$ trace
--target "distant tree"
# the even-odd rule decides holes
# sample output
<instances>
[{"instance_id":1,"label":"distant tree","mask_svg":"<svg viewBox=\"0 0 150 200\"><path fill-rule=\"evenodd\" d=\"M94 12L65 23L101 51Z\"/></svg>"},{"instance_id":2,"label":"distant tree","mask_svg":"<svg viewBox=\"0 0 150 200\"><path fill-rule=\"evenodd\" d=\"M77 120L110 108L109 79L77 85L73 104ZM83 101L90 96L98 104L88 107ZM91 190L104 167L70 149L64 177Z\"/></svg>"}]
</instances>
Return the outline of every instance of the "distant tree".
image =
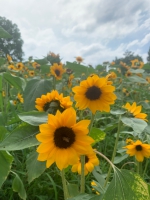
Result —
<instances>
[{"instance_id":1,"label":"distant tree","mask_svg":"<svg viewBox=\"0 0 150 200\"><path fill-rule=\"evenodd\" d=\"M150 49L149 47L148 55L147 60L149 64L150 62Z\"/></svg>"},{"instance_id":2,"label":"distant tree","mask_svg":"<svg viewBox=\"0 0 150 200\"><path fill-rule=\"evenodd\" d=\"M127 65L131 65L131 60L138 59L139 61L143 61L142 57L138 55L134 55L134 52L128 51L129 50L125 51L124 55L123 53L124 57L120 58L118 58L116 57L114 61L116 64L119 64L120 62L121 61L127 64Z\"/></svg>"},{"instance_id":3,"label":"distant tree","mask_svg":"<svg viewBox=\"0 0 150 200\"><path fill-rule=\"evenodd\" d=\"M23 41L21 38L21 35L19 30L16 24L14 24L9 20L4 17L0 17L0 26L9 33L12 37L10 38L0 38L0 46L1 56L4 57L8 54L11 55L12 59L15 61L22 60L22 58L23 54L24 54L22 49Z\"/></svg>"}]
</instances>

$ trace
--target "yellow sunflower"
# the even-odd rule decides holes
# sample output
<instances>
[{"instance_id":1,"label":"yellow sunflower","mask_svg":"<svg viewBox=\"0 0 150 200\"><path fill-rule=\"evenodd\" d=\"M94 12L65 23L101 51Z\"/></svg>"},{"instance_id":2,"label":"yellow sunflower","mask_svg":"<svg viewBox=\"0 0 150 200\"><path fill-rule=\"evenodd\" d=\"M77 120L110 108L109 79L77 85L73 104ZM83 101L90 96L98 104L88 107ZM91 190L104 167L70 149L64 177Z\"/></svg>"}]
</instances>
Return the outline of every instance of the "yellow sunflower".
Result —
<instances>
[{"instance_id":1,"label":"yellow sunflower","mask_svg":"<svg viewBox=\"0 0 150 200\"><path fill-rule=\"evenodd\" d=\"M32 64L33 68L38 69L40 68L40 64L36 63L38 62L33 62Z\"/></svg>"},{"instance_id":2,"label":"yellow sunflower","mask_svg":"<svg viewBox=\"0 0 150 200\"><path fill-rule=\"evenodd\" d=\"M15 66L13 65L9 65L8 68L10 70L16 70Z\"/></svg>"},{"instance_id":3,"label":"yellow sunflower","mask_svg":"<svg viewBox=\"0 0 150 200\"><path fill-rule=\"evenodd\" d=\"M132 74L133 73L128 70L125 75L127 77L131 76Z\"/></svg>"},{"instance_id":4,"label":"yellow sunflower","mask_svg":"<svg viewBox=\"0 0 150 200\"><path fill-rule=\"evenodd\" d=\"M83 61L84 59L82 57L78 56L77 55L76 60L78 63L84 62Z\"/></svg>"},{"instance_id":5,"label":"yellow sunflower","mask_svg":"<svg viewBox=\"0 0 150 200\"><path fill-rule=\"evenodd\" d=\"M59 94L57 90L54 90L50 93L45 94L47 95L42 95L41 98L37 98L35 102L36 104L36 106L35 106L39 111L43 111L48 112L55 114L56 111L58 110L62 111L61 112L70 107L71 107L73 102L71 101L69 96L65 97L63 97L63 93Z\"/></svg>"},{"instance_id":6,"label":"yellow sunflower","mask_svg":"<svg viewBox=\"0 0 150 200\"><path fill-rule=\"evenodd\" d=\"M61 64L55 63L51 66L50 70L51 74L58 80L60 80L61 79L63 74L66 70L64 69L62 64L60 63Z\"/></svg>"},{"instance_id":7,"label":"yellow sunflower","mask_svg":"<svg viewBox=\"0 0 150 200\"><path fill-rule=\"evenodd\" d=\"M16 69L21 71L24 67L24 64L20 62L16 64Z\"/></svg>"},{"instance_id":8,"label":"yellow sunflower","mask_svg":"<svg viewBox=\"0 0 150 200\"><path fill-rule=\"evenodd\" d=\"M74 79L74 75L72 74L71 74L68 79L67 84L70 89L72 85L72 80Z\"/></svg>"},{"instance_id":9,"label":"yellow sunflower","mask_svg":"<svg viewBox=\"0 0 150 200\"><path fill-rule=\"evenodd\" d=\"M126 105L123 106L123 108L127 109L130 114L132 114L133 117L147 121L149 121L146 119L147 115L148 114L142 113L141 112L142 106L137 106L135 101L131 106L130 103L127 102Z\"/></svg>"},{"instance_id":10,"label":"yellow sunflower","mask_svg":"<svg viewBox=\"0 0 150 200\"><path fill-rule=\"evenodd\" d=\"M9 63L10 63L14 62L12 61L12 57L8 54L7 55L7 59Z\"/></svg>"},{"instance_id":11,"label":"yellow sunflower","mask_svg":"<svg viewBox=\"0 0 150 200\"><path fill-rule=\"evenodd\" d=\"M145 144L143 143L139 140L137 140L137 141L130 144L122 148L126 148L128 150L125 152L131 156L135 156L136 160L139 162L143 162L144 158L145 157L149 158L150 156L150 146L149 144Z\"/></svg>"},{"instance_id":12,"label":"yellow sunflower","mask_svg":"<svg viewBox=\"0 0 150 200\"><path fill-rule=\"evenodd\" d=\"M88 108L92 111L93 115L97 110L109 112L110 110L110 105L113 104L114 104L114 100L116 99L116 95L112 92L115 90L115 87L111 85L108 85L108 81L107 78L104 77L100 78L96 75L89 77L85 80L81 81L79 86L76 86L72 88L73 92L75 93L74 98L76 102L76 107L79 107L80 110L82 110L86 108Z\"/></svg>"},{"instance_id":13,"label":"yellow sunflower","mask_svg":"<svg viewBox=\"0 0 150 200\"><path fill-rule=\"evenodd\" d=\"M99 160L96 155L95 152L91 152L90 154L86 154L85 156L85 160L84 173L86 175L89 173L87 172L92 172L94 170L94 166L100 165L99 164ZM81 163L80 158L77 163L73 165L71 170L73 171L71 172L79 172L77 173L81 174Z\"/></svg>"},{"instance_id":14,"label":"yellow sunflower","mask_svg":"<svg viewBox=\"0 0 150 200\"><path fill-rule=\"evenodd\" d=\"M84 155L85 153L89 153L93 150L92 149L91 145L94 141L91 137L87 135L89 131L88 129L89 123L90 125L90 120L82 120L77 123L76 120L76 113L74 109L72 108L68 108L62 113L59 111L57 111L56 115L48 114L48 121L46 124L42 124L39 126L40 130L40 133L36 135L37 140L41 142L41 143L37 149L38 154L39 152L38 159L40 161L46 161L46 167L49 168L55 161L57 166L60 170L76 163L77 163L79 155Z\"/></svg>"},{"instance_id":15,"label":"yellow sunflower","mask_svg":"<svg viewBox=\"0 0 150 200\"><path fill-rule=\"evenodd\" d=\"M17 98L22 104L24 101L24 100L21 94L19 93L17 94Z\"/></svg>"},{"instance_id":16,"label":"yellow sunflower","mask_svg":"<svg viewBox=\"0 0 150 200\"><path fill-rule=\"evenodd\" d=\"M33 70L29 70L28 73L30 77L32 77L36 74L35 73Z\"/></svg>"}]
</instances>

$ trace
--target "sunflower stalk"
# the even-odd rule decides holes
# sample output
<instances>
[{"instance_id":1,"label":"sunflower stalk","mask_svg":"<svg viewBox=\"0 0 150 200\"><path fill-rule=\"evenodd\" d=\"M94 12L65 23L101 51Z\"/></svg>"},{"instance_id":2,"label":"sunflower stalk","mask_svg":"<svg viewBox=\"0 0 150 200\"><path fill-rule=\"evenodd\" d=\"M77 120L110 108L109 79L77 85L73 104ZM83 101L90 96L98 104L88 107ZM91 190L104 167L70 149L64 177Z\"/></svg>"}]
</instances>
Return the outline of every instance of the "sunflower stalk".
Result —
<instances>
[{"instance_id":1,"label":"sunflower stalk","mask_svg":"<svg viewBox=\"0 0 150 200\"><path fill-rule=\"evenodd\" d=\"M94 121L95 116L96 115L92 113L91 121L89 127L89 136L90 134L90 133L92 129Z\"/></svg>"},{"instance_id":2,"label":"sunflower stalk","mask_svg":"<svg viewBox=\"0 0 150 200\"><path fill-rule=\"evenodd\" d=\"M117 147L120 133L122 121L121 123L121 114L119 117L118 125L117 136L116 137L115 144L112 156L111 161L113 164L114 160L114 159L116 155ZM113 165L110 165L106 179L104 186L105 188L109 180L111 174L112 166Z\"/></svg>"},{"instance_id":3,"label":"sunflower stalk","mask_svg":"<svg viewBox=\"0 0 150 200\"><path fill-rule=\"evenodd\" d=\"M67 186L65 177L65 173L64 169L62 169L61 174L62 181L64 194L64 200L67 200L69 197L69 195Z\"/></svg>"},{"instance_id":4,"label":"sunflower stalk","mask_svg":"<svg viewBox=\"0 0 150 200\"><path fill-rule=\"evenodd\" d=\"M54 75L53 77L53 90L57 89L56 88L56 79Z\"/></svg>"},{"instance_id":5,"label":"sunflower stalk","mask_svg":"<svg viewBox=\"0 0 150 200\"><path fill-rule=\"evenodd\" d=\"M85 155L81 155L80 157L81 161L81 184L80 193L84 193L85 191L85 176L84 171L85 159Z\"/></svg>"}]
</instances>

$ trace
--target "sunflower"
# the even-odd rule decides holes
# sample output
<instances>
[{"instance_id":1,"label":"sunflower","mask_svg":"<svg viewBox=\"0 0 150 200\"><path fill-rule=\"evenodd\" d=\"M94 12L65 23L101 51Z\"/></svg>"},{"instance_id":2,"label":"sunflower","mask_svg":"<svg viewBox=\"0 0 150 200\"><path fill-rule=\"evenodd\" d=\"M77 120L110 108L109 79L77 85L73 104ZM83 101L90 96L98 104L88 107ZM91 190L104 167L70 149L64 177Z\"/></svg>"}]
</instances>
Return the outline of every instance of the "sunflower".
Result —
<instances>
[{"instance_id":1,"label":"sunflower","mask_svg":"<svg viewBox=\"0 0 150 200\"><path fill-rule=\"evenodd\" d=\"M19 93L17 94L17 98L22 104L24 101L24 100L21 94Z\"/></svg>"},{"instance_id":2,"label":"sunflower","mask_svg":"<svg viewBox=\"0 0 150 200\"><path fill-rule=\"evenodd\" d=\"M80 65L81 61L82 63L84 59L82 57L78 56L77 55L76 60Z\"/></svg>"},{"instance_id":3,"label":"sunflower","mask_svg":"<svg viewBox=\"0 0 150 200\"><path fill-rule=\"evenodd\" d=\"M71 107L73 102L69 100L71 99L70 98L69 96L65 97L63 97L63 93L59 94L57 90L54 90L50 93L45 94L47 95L42 95L41 98L37 98L35 102L36 104L36 106L35 106L39 111L43 111L48 112L55 114L57 110L60 110L61 112L70 107Z\"/></svg>"},{"instance_id":4,"label":"sunflower","mask_svg":"<svg viewBox=\"0 0 150 200\"><path fill-rule=\"evenodd\" d=\"M12 61L12 57L11 56L7 54L7 59L9 63L10 63L14 62Z\"/></svg>"},{"instance_id":5,"label":"sunflower","mask_svg":"<svg viewBox=\"0 0 150 200\"><path fill-rule=\"evenodd\" d=\"M106 77L109 79L116 79L117 77L116 73L114 72L110 72Z\"/></svg>"},{"instance_id":6,"label":"sunflower","mask_svg":"<svg viewBox=\"0 0 150 200\"><path fill-rule=\"evenodd\" d=\"M71 74L68 79L67 84L70 89L72 85L72 80L74 79L74 75L72 74Z\"/></svg>"},{"instance_id":7,"label":"sunflower","mask_svg":"<svg viewBox=\"0 0 150 200\"><path fill-rule=\"evenodd\" d=\"M33 62L32 64L33 68L38 69L40 68L40 64L36 63L38 62Z\"/></svg>"},{"instance_id":8,"label":"sunflower","mask_svg":"<svg viewBox=\"0 0 150 200\"><path fill-rule=\"evenodd\" d=\"M84 173L86 175L89 173L87 172L92 172L94 168L94 166L100 165L99 164L99 160L96 155L95 152L91 152L90 154L86 154L85 156L85 160ZM73 171L71 172L79 172L77 173L81 174L81 163L80 158L77 163L73 165L71 170Z\"/></svg>"},{"instance_id":9,"label":"sunflower","mask_svg":"<svg viewBox=\"0 0 150 200\"><path fill-rule=\"evenodd\" d=\"M16 64L16 69L21 71L22 69L23 71L24 65L24 64L20 62Z\"/></svg>"},{"instance_id":10,"label":"sunflower","mask_svg":"<svg viewBox=\"0 0 150 200\"><path fill-rule=\"evenodd\" d=\"M88 108L92 111L93 115L97 110L109 112L110 110L110 104L114 104L114 100L116 99L116 95L112 92L115 90L115 87L111 85L108 85L108 83L107 78L104 77L100 78L96 75L89 77L85 80L81 81L79 86L76 86L73 88L72 89L75 94L74 98L77 103L76 102L76 107L79 107L80 110L82 110L86 108Z\"/></svg>"},{"instance_id":11,"label":"sunflower","mask_svg":"<svg viewBox=\"0 0 150 200\"><path fill-rule=\"evenodd\" d=\"M128 70L125 75L127 77L131 76L132 74L132 72Z\"/></svg>"},{"instance_id":12,"label":"sunflower","mask_svg":"<svg viewBox=\"0 0 150 200\"><path fill-rule=\"evenodd\" d=\"M125 152L131 156L135 156L136 160L139 162L143 162L144 158L145 157L149 158L150 156L150 146L149 144L145 144L143 143L139 140L137 140L137 141L130 144L122 148L126 148L128 150Z\"/></svg>"},{"instance_id":13,"label":"sunflower","mask_svg":"<svg viewBox=\"0 0 150 200\"><path fill-rule=\"evenodd\" d=\"M32 77L36 74L35 73L33 70L29 70L28 73L30 77Z\"/></svg>"},{"instance_id":14,"label":"sunflower","mask_svg":"<svg viewBox=\"0 0 150 200\"><path fill-rule=\"evenodd\" d=\"M63 74L65 71L65 69L64 69L62 64L60 63L61 64L55 63L51 66L50 70L51 74L58 80L60 80L61 79Z\"/></svg>"},{"instance_id":15,"label":"sunflower","mask_svg":"<svg viewBox=\"0 0 150 200\"><path fill-rule=\"evenodd\" d=\"M142 113L141 112L142 106L137 106L135 101L131 106L130 103L127 102L126 105L123 106L123 108L127 109L130 114L132 114L132 117L140 119L147 121L149 121L146 119L147 115L148 114Z\"/></svg>"},{"instance_id":16,"label":"sunflower","mask_svg":"<svg viewBox=\"0 0 150 200\"><path fill-rule=\"evenodd\" d=\"M37 140L41 142L42 143L38 146L37 151L39 153L38 158L39 161L46 161L46 167L49 168L55 161L57 166L60 170L76 163L77 163L79 155L83 155L86 153L90 153L92 150L91 144L95 141L89 136L87 136L88 132L89 132L88 127L90 123L90 120L82 120L77 123L76 120L76 113L75 111L72 107L67 109L62 113L59 111L57 111L56 115L48 114L48 121L46 124L42 124L39 126L40 130L40 133L36 135Z\"/></svg>"},{"instance_id":17,"label":"sunflower","mask_svg":"<svg viewBox=\"0 0 150 200\"><path fill-rule=\"evenodd\" d=\"M15 66L11 64L11 65L8 66L8 69L11 70L16 70Z\"/></svg>"}]
</instances>

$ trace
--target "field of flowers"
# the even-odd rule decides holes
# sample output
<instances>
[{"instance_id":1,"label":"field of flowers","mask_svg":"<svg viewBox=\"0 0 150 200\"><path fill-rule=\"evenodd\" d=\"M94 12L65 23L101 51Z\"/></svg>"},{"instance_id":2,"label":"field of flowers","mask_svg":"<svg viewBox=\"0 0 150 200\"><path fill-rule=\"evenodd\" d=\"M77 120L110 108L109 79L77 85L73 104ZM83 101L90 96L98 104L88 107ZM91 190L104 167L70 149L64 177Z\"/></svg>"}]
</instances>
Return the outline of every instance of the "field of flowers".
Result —
<instances>
[{"instance_id":1,"label":"field of flowers","mask_svg":"<svg viewBox=\"0 0 150 200\"><path fill-rule=\"evenodd\" d=\"M6 58L0 57L0 188L0 199L3 200L51 200L146 200L150 199L150 114L150 65L146 64L136 59L131 61L131 65L121 62L115 65L115 62L109 63L109 67L107 71L105 66L99 65L95 68L83 65L84 61L79 55L73 63L70 62L62 63L59 55L51 52L45 58L37 60L31 57L25 62L14 62L9 54Z\"/></svg>"}]
</instances>

